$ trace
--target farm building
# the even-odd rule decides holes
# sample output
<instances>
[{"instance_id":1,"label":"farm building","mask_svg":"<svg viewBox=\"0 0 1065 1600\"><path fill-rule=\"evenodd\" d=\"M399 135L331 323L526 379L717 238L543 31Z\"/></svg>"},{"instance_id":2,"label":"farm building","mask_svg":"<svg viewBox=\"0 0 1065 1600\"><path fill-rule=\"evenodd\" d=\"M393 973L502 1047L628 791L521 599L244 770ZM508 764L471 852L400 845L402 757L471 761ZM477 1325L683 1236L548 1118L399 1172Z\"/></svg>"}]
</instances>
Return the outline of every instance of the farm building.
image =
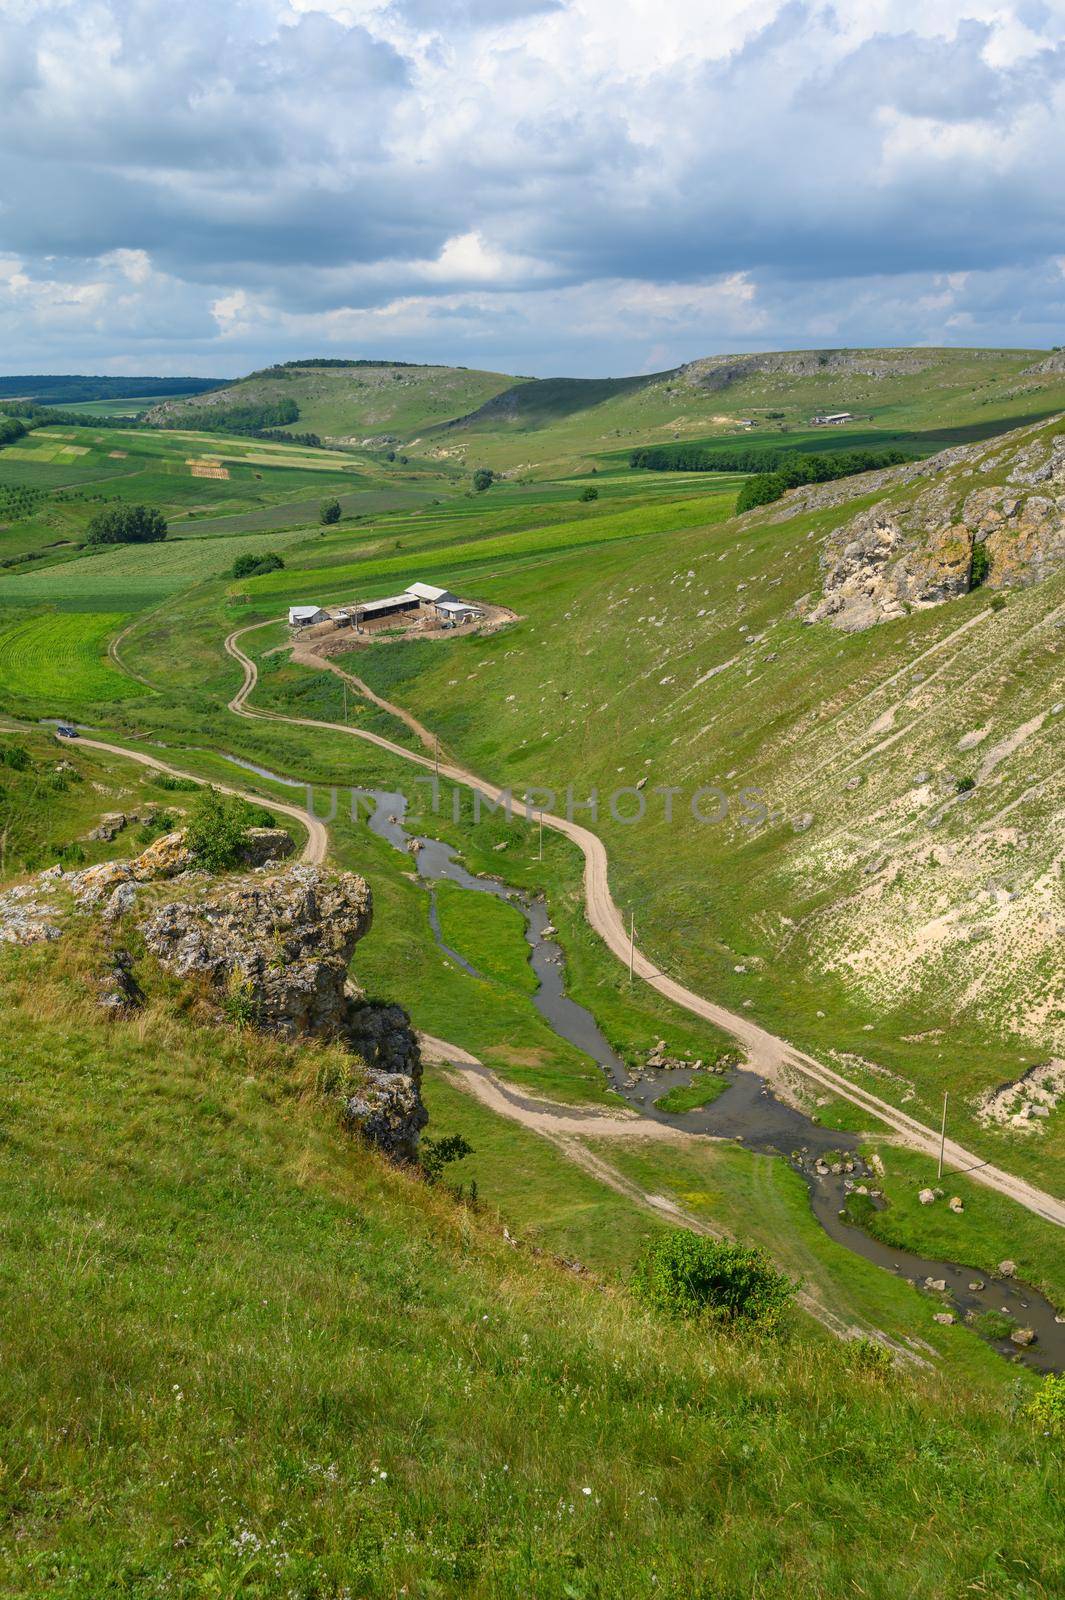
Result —
<instances>
[{"instance_id":1,"label":"farm building","mask_svg":"<svg viewBox=\"0 0 1065 1600\"><path fill-rule=\"evenodd\" d=\"M461 600L451 592L441 587L420 582L409 585L407 593L416 597L429 610L435 612L439 619L452 625L472 620L483 614L482 608Z\"/></svg>"},{"instance_id":2,"label":"farm building","mask_svg":"<svg viewBox=\"0 0 1065 1600\"><path fill-rule=\"evenodd\" d=\"M372 622L389 617L417 611L421 603L419 597L409 592L360 604L357 608L356 615L358 622Z\"/></svg>"},{"instance_id":3,"label":"farm building","mask_svg":"<svg viewBox=\"0 0 1065 1600\"><path fill-rule=\"evenodd\" d=\"M811 419L811 424L820 426L831 425L839 425L854 420L853 414L848 411L828 414L819 414Z\"/></svg>"},{"instance_id":4,"label":"farm building","mask_svg":"<svg viewBox=\"0 0 1065 1600\"><path fill-rule=\"evenodd\" d=\"M289 607L288 618L289 625L293 627L304 627L327 621L329 620L329 613L321 607L310 605L296 606Z\"/></svg>"},{"instance_id":5,"label":"farm building","mask_svg":"<svg viewBox=\"0 0 1065 1600\"><path fill-rule=\"evenodd\" d=\"M452 597L435 602L435 608L438 614L444 621L457 624L469 621L481 616L483 612L479 607Z\"/></svg>"}]
</instances>

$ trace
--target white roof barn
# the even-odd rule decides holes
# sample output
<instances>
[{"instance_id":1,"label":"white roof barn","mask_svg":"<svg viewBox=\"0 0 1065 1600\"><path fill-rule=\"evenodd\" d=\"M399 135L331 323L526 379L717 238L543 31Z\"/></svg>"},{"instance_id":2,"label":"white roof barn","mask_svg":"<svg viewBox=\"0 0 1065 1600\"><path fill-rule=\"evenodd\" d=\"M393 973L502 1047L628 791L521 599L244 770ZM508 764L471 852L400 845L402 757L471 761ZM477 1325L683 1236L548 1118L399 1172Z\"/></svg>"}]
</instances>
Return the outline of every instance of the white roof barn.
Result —
<instances>
[{"instance_id":1,"label":"white roof barn","mask_svg":"<svg viewBox=\"0 0 1065 1600\"><path fill-rule=\"evenodd\" d=\"M407 593L414 595L420 600L431 603L438 604L445 601L453 601L456 597L444 588L416 581L408 586Z\"/></svg>"},{"instance_id":2,"label":"white roof barn","mask_svg":"<svg viewBox=\"0 0 1065 1600\"><path fill-rule=\"evenodd\" d=\"M288 619L289 625L300 627L317 623L328 620L329 613L319 606L313 605L289 606Z\"/></svg>"}]
</instances>

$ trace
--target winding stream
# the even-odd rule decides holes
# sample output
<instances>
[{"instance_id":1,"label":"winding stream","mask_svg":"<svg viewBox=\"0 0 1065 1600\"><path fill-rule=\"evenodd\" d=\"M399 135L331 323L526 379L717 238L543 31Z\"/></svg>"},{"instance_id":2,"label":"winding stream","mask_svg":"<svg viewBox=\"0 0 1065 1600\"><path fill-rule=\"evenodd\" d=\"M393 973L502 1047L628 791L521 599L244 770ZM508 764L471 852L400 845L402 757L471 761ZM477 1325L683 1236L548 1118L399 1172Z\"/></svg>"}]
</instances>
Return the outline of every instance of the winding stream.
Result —
<instances>
[{"instance_id":1,"label":"winding stream","mask_svg":"<svg viewBox=\"0 0 1065 1600\"><path fill-rule=\"evenodd\" d=\"M653 1077L634 1077L602 1033L592 1013L565 994L563 949L545 931L551 929L545 901L492 878L474 876L464 867L449 844L406 830L407 799L401 792L355 790L367 804L369 829L397 850L407 853L429 892L429 922L437 943L449 960L475 978L483 975L443 940L433 885L445 879L472 893L487 894L516 906L523 913L529 958L539 984L532 1003L552 1030L599 1063L617 1093L639 1113L687 1132L741 1141L751 1150L784 1158L805 1178L815 1218L833 1240L877 1266L920 1287L930 1280L944 1289L929 1290L959 1321L988 1312L1003 1313L1015 1324L1034 1330L1036 1343L1021 1349L1008 1339L988 1339L1000 1353L1044 1373L1065 1369L1065 1321L1058 1321L1054 1307L1036 1291L1014 1280L992 1277L985 1280L974 1269L892 1248L839 1215L849 1188L860 1182L875 1190L877 1178L859 1158L860 1136L828 1129L776 1098L760 1075L748 1069L730 1069L727 1087L712 1104L678 1116L659 1111L654 1104L672 1088L689 1084L696 1075L691 1068L655 1070ZM248 761L227 756L235 764L288 787L305 787ZM842 1168L853 1162L852 1174Z\"/></svg>"}]
</instances>

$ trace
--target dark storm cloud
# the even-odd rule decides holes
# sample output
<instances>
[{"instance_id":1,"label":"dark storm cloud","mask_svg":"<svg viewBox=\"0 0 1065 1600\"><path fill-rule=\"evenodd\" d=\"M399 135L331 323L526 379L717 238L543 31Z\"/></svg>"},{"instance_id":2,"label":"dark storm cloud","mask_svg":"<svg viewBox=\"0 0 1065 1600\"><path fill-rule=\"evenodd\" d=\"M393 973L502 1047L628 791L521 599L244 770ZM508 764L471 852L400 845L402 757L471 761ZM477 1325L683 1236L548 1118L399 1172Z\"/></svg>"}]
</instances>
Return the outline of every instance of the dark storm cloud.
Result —
<instances>
[{"instance_id":1,"label":"dark storm cloud","mask_svg":"<svg viewBox=\"0 0 1065 1600\"><path fill-rule=\"evenodd\" d=\"M864 27L823 8L790 2L755 27L740 0L724 0L710 31L701 0L662 0L660 19L604 0L398 0L389 8L297 12L277 0L100 1L81 7L25 0L20 17L0 26L0 332L35 349L42 338L85 339L110 355L128 338L171 337L267 355L287 339L378 338L504 344L527 369L542 346L545 313L572 322L552 335L557 352L588 360L587 305L612 303L594 285L646 285L623 336L652 340L687 326L692 342L796 344L825 319L848 325L847 295L873 338L937 336L911 308L923 282L930 322L995 331L1056 316L1065 234L1065 190L1060 181L1065 61L1055 7L1000 8L994 23L957 14L931 27L910 0L897 0L900 25Z\"/></svg>"}]
</instances>

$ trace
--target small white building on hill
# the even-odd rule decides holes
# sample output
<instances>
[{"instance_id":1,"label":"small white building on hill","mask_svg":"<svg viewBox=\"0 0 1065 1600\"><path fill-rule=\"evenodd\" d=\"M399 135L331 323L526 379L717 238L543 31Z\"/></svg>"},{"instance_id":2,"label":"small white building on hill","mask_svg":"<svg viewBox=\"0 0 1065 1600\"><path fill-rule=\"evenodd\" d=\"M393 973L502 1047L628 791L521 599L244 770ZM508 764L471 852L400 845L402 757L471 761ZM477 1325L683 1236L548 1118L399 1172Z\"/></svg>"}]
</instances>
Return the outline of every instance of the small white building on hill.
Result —
<instances>
[{"instance_id":1,"label":"small white building on hill","mask_svg":"<svg viewBox=\"0 0 1065 1600\"><path fill-rule=\"evenodd\" d=\"M288 616L289 625L293 627L305 627L329 620L329 613L321 607L314 605L296 605L289 607Z\"/></svg>"}]
</instances>

